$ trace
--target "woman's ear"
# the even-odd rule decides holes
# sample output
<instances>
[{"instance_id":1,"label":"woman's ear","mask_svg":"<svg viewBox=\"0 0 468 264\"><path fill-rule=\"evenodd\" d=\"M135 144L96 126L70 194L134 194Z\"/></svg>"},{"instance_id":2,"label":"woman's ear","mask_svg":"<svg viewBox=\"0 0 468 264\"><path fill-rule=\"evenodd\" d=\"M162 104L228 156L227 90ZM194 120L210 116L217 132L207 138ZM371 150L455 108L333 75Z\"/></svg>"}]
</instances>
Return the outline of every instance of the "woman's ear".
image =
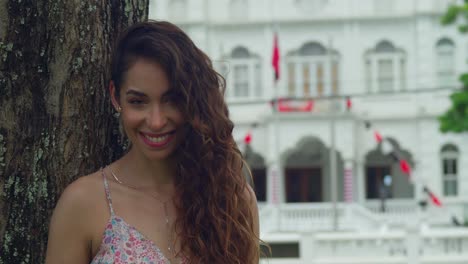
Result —
<instances>
[{"instance_id":1,"label":"woman's ear","mask_svg":"<svg viewBox=\"0 0 468 264\"><path fill-rule=\"evenodd\" d=\"M110 93L111 97L111 101L113 105L116 110L116 111L120 112L121 108L119 101L117 98L116 93L116 89L115 85L113 81L110 81L109 88Z\"/></svg>"}]
</instances>

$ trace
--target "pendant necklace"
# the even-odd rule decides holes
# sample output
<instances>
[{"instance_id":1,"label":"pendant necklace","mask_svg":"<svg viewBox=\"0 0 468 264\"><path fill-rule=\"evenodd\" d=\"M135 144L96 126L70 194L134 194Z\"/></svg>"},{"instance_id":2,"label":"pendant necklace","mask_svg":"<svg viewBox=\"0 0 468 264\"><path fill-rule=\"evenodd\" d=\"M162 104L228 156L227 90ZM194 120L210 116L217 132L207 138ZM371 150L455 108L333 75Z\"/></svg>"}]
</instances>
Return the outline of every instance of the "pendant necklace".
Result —
<instances>
[{"instance_id":1,"label":"pendant necklace","mask_svg":"<svg viewBox=\"0 0 468 264\"><path fill-rule=\"evenodd\" d=\"M164 201L159 198L152 193L148 193L150 196L160 202L163 206L164 213L165 219L165 226L168 231L169 229L170 235L168 241L169 246L167 248L170 255L169 263L170 262L171 264L175 257L175 253L173 249L175 245L171 245L171 241L174 244L173 232L171 232L169 221L169 217L167 203L172 200L172 196L169 200ZM109 165L108 167L115 181L122 185L135 190L144 192L140 188L125 183L120 180L113 171Z\"/></svg>"}]
</instances>

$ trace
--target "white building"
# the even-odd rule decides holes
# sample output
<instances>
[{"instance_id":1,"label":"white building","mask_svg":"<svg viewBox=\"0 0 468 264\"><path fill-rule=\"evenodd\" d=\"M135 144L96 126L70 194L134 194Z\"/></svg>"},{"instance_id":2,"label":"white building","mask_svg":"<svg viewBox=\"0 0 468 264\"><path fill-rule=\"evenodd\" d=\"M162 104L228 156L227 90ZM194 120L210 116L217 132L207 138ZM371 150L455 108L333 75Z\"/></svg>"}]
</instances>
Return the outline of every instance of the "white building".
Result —
<instances>
[{"instance_id":1,"label":"white building","mask_svg":"<svg viewBox=\"0 0 468 264\"><path fill-rule=\"evenodd\" d=\"M362 263L367 261L359 258L353 260L346 254L359 251L345 246L345 253L331 253L320 258L318 249L308 250L309 245L317 245L319 230L377 230L400 227L403 231L416 222L418 238L435 235L425 229L421 222L430 227L450 225L452 216L463 222L468 210L468 134L441 134L437 118L450 107L449 95L460 86L457 76L468 71L468 38L458 32L455 26L440 26L440 17L451 1L447 0L152 0L150 4L150 18L168 20L180 26L212 59L227 81L226 99L229 105L231 118L236 124L234 133L252 168L260 209L262 238L271 243L280 243L276 250L285 256L295 256L287 262L282 262L273 258L271 263ZM380 260L370 259L367 263L468 263L468 253L449 262L441 250L442 260L428 260L410 243L426 244L406 234L387 239L403 239L408 248L403 257L393 254L387 262L380 258L391 250L386 247L384 253L364 247L366 252L375 251ZM411 180L401 171L399 164L384 151L387 145L377 144L372 134L376 129L399 157L408 161L412 168ZM294 98L281 103L300 107L312 102L310 111L274 112L270 102L275 98ZM271 62L275 31L279 38L281 78L275 83ZM429 199L422 187L427 187L443 201L442 209L430 204L421 212L418 203ZM380 212L381 187L385 175L392 175L385 212ZM461 251L468 251L468 235L464 234L458 241ZM243 145L243 137L250 132L253 140L249 146ZM337 254L346 258L342 262L326 259ZM365 239L384 240L386 236L380 233ZM357 236L353 234L347 239L340 235L335 239L348 241ZM451 236L449 231L443 231L438 237ZM335 152L336 166L330 166L332 157ZM347 110L346 100L349 96L352 108ZM328 252L324 241L320 252ZM335 196L339 204L332 203Z\"/></svg>"}]
</instances>

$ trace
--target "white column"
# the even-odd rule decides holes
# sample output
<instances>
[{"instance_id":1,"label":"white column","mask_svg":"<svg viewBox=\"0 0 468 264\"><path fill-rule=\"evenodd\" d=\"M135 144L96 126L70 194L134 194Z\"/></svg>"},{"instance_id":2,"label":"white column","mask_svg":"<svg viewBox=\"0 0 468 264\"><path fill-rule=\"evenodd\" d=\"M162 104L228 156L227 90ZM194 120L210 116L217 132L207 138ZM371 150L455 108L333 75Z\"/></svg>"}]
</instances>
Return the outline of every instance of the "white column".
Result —
<instances>
[{"instance_id":1,"label":"white column","mask_svg":"<svg viewBox=\"0 0 468 264\"><path fill-rule=\"evenodd\" d=\"M315 97L319 96L318 95L317 84L318 84L317 77L318 64L314 61L309 63L309 80L308 80L310 85L309 86L309 92L310 96ZM306 96L305 95L304 91L302 97Z\"/></svg>"},{"instance_id":2,"label":"white column","mask_svg":"<svg viewBox=\"0 0 468 264\"><path fill-rule=\"evenodd\" d=\"M379 73L378 68L378 62L377 60L373 55L370 60L371 62L371 84L371 91L374 92L374 93L379 91L378 76Z\"/></svg>"},{"instance_id":3,"label":"white column","mask_svg":"<svg viewBox=\"0 0 468 264\"><path fill-rule=\"evenodd\" d=\"M398 55L394 55L392 60L393 62L393 69L394 73L393 76L394 80L394 84L393 91L401 91L401 81L400 60L400 56Z\"/></svg>"},{"instance_id":4,"label":"white column","mask_svg":"<svg viewBox=\"0 0 468 264\"><path fill-rule=\"evenodd\" d=\"M348 203L352 203L354 201L353 196L353 184L354 178L353 161L351 160L346 160L344 163L344 201Z\"/></svg>"},{"instance_id":5,"label":"white column","mask_svg":"<svg viewBox=\"0 0 468 264\"><path fill-rule=\"evenodd\" d=\"M268 120L269 122L267 127L266 144L267 149L266 150L267 175L266 179L267 183L267 188L266 193L267 203L270 204L277 202L277 193L275 192L276 186L274 172L273 174L274 168L276 155L275 154L276 145L275 138L275 126L273 118Z\"/></svg>"},{"instance_id":6,"label":"white column","mask_svg":"<svg viewBox=\"0 0 468 264\"><path fill-rule=\"evenodd\" d=\"M365 158L359 157L358 157L355 168L356 172L356 176L355 179L357 180L357 184L356 189L358 195L357 199L360 204L364 204L366 200L366 190L365 179L366 175L365 168Z\"/></svg>"},{"instance_id":7,"label":"white column","mask_svg":"<svg viewBox=\"0 0 468 264\"><path fill-rule=\"evenodd\" d=\"M248 67L247 72L248 70L248 88L249 86L248 93L249 93L248 96L249 99L254 99L255 97L255 90L257 89L255 79L255 66L254 61L253 59L249 59L247 63Z\"/></svg>"},{"instance_id":8,"label":"white column","mask_svg":"<svg viewBox=\"0 0 468 264\"><path fill-rule=\"evenodd\" d=\"M280 190L281 186L280 182L280 170L276 163L271 163L268 168L267 171L267 202L270 204L278 205L281 201L280 196Z\"/></svg>"},{"instance_id":9,"label":"white column","mask_svg":"<svg viewBox=\"0 0 468 264\"><path fill-rule=\"evenodd\" d=\"M295 80L296 80L294 89L295 93L295 96L300 97L298 98L302 97L302 88L304 84L303 75L303 71L302 62L295 62L294 65L295 65L295 69L294 71L296 76Z\"/></svg>"},{"instance_id":10,"label":"white column","mask_svg":"<svg viewBox=\"0 0 468 264\"><path fill-rule=\"evenodd\" d=\"M333 64L332 59L329 59L325 61L324 60L323 65L324 65L323 70L324 91L323 94L324 96L328 96L332 95L332 70Z\"/></svg>"},{"instance_id":11,"label":"white column","mask_svg":"<svg viewBox=\"0 0 468 264\"><path fill-rule=\"evenodd\" d=\"M407 245L408 253L407 257L408 257L407 261L409 261L407 263L415 264L419 264L421 262L419 261L420 253L419 255L421 240L421 236L419 226L418 224L411 224L407 229L406 243ZM419 222L419 219L416 221Z\"/></svg>"}]
</instances>

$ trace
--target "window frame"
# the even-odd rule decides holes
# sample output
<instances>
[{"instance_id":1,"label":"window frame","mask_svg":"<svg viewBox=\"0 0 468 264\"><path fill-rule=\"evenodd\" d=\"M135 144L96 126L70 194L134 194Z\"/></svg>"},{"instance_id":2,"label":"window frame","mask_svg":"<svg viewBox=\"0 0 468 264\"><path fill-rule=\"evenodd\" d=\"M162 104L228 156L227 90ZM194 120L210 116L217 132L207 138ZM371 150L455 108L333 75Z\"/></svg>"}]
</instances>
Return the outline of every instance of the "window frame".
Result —
<instances>
[{"instance_id":1,"label":"window frame","mask_svg":"<svg viewBox=\"0 0 468 264\"><path fill-rule=\"evenodd\" d=\"M379 41L373 49L367 52L364 57L364 69L366 89L369 93L389 93L406 90L407 76L407 61L406 54L403 50L395 48L395 46L390 41ZM379 62L384 60L391 61L392 73L392 80L391 78L392 85L391 89L383 89L382 79L388 79L388 75L384 78L380 75L381 73ZM394 51L384 51L384 52L376 50L377 47L385 42L392 45Z\"/></svg>"},{"instance_id":2,"label":"window frame","mask_svg":"<svg viewBox=\"0 0 468 264\"><path fill-rule=\"evenodd\" d=\"M435 70L436 72L435 77L436 75L438 85L442 87L445 86L452 86L456 85L457 80L456 67L455 63L456 61L456 46L453 40L449 38L442 38L437 41L435 46L436 64ZM442 60L448 58L448 63L442 64ZM449 54L449 56L442 58L441 54ZM448 67L441 67L448 64Z\"/></svg>"},{"instance_id":3,"label":"window frame","mask_svg":"<svg viewBox=\"0 0 468 264\"><path fill-rule=\"evenodd\" d=\"M225 97L227 102L229 103L254 101L263 98L264 94L262 83L262 68L261 61L260 57L253 54L249 51L248 57L232 57L232 52L228 58L228 62L229 68L223 76L226 81L226 88ZM237 75L236 70L239 66L247 68L246 87L246 92L239 95L236 94L237 88L236 86L239 82L238 78L236 78ZM242 48L248 50L244 47L240 46L233 49L233 51L238 48Z\"/></svg>"},{"instance_id":4,"label":"window frame","mask_svg":"<svg viewBox=\"0 0 468 264\"><path fill-rule=\"evenodd\" d=\"M287 56L286 61L288 78L287 83L287 89L286 93L288 96L301 98L304 97L316 97L329 96L340 93L340 58L338 54L324 55L307 55L294 54L296 55ZM308 69L308 80L304 80L305 73L304 70L304 65L306 65ZM304 84L309 83L307 94ZM333 72L336 68L336 73ZM320 79L318 75L322 76Z\"/></svg>"},{"instance_id":5,"label":"window frame","mask_svg":"<svg viewBox=\"0 0 468 264\"><path fill-rule=\"evenodd\" d=\"M442 192L444 197L456 197L459 195L460 191L458 175L459 175L459 153L458 148L454 145L449 144L442 147L440 158L441 163L442 187ZM455 188L454 193L448 193L448 184L454 184ZM445 149L449 147L453 149ZM451 164L451 166L447 165Z\"/></svg>"}]
</instances>

